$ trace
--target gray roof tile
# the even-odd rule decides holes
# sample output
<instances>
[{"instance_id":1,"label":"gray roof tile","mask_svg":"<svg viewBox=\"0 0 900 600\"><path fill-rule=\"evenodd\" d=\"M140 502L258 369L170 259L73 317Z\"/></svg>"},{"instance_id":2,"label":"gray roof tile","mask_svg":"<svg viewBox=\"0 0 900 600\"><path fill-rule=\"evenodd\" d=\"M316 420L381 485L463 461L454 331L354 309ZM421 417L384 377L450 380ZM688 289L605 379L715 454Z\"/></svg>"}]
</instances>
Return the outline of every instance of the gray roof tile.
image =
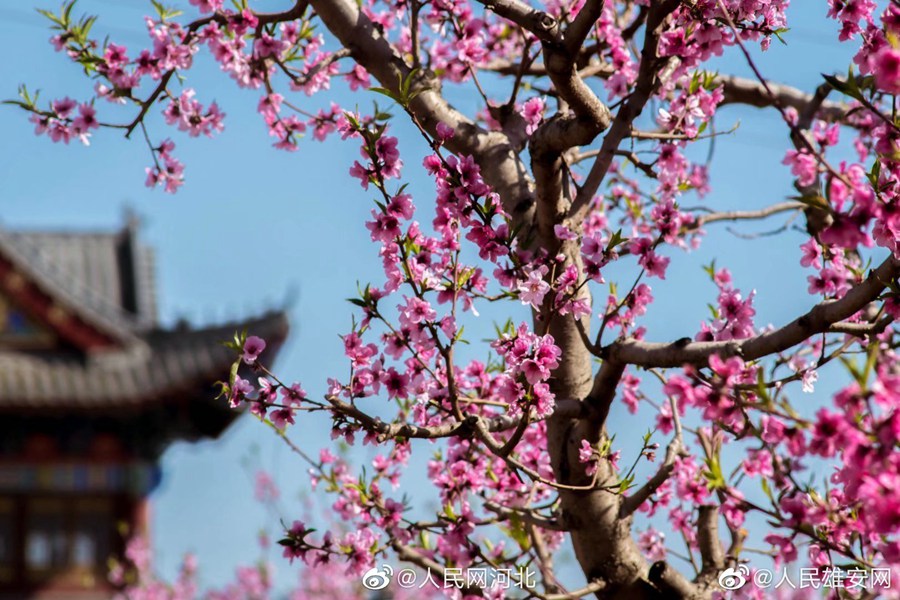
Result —
<instances>
[{"instance_id":1,"label":"gray roof tile","mask_svg":"<svg viewBox=\"0 0 900 600\"><path fill-rule=\"evenodd\" d=\"M75 313L79 318L122 343L88 356L74 349L30 350L0 349L0 414L51 411L55 414L83 411L105 412L154 403L210 399L187 397L210 388L215 381L225 379L236 354L222 345L241 329L268 340L265 360L273 360L288 333L286 313L274 310L258 317L194 329L181 323L175 329L161 329L157 323L152 251L138 242L133 221L117 233L0 231L0 255L31 282L67 310Z\"/></svg>"},{"instance_id":2,"label":"gray roof tile","mask_svg":"<svg viewBox=\"0 0 900 600\"><path fill-rule=\"evenodd\" d=\"M251 334L260 336L268 341L267 354L273 358L286 337L288 326L286 314L277 310L255 318L199 329L157 330L149 333L145 339L149 352L114 351L120 356L105 356L87 360L76 355L43 355L39 353L0 351L0 412L27 408L78 409L101 410L158 401L176 400L169 395L227 378L229 368L235 357L234 352L223 346L222 342L231 339L235 331L246 329Z\"/></svg>"}]
</instances>

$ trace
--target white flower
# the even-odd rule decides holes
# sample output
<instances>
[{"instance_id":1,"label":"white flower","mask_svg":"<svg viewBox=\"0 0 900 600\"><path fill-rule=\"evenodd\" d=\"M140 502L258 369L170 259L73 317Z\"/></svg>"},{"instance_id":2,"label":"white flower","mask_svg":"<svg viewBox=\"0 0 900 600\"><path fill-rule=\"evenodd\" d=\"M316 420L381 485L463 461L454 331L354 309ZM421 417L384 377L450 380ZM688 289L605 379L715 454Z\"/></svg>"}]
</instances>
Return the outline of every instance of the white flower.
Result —
<instances>
[{"instance_id":1,"label":"white flower","mask_svg":"<svg viewBox=\"0 0 900 600\"><path fill-rule=\"evenodd\" d=\"M805 393L814 393L814 384L818 378L818 372L814 369L809 369L805 371L802 377L802 391Z\"/></svg>"}]
</instances>

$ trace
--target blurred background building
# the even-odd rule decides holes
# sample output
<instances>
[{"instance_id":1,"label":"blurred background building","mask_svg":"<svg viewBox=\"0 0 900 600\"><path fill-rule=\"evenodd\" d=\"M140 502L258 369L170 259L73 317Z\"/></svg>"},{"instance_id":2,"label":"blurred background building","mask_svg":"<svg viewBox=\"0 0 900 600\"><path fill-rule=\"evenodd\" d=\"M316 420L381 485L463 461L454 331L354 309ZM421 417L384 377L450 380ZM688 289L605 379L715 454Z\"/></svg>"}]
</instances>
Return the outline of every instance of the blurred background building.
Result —
<instances>
[{"instance_id":1,"label":"blurred background building","mask_svg":"<svg viewBox=\"0 0 900 600\"><path fill-rule=\"evenodd\" d=\"M281 310L215 326L194 327L184 322L165 330L157 321L152 250L139 243L135 219L129 219L119 231L95 233L0 230L0 599L109 599L113 590L107 582L109 557L121 557L126 535L145 532L148 525L147 496L161 480L158 458L170 442L218 437L237 416L222 399L216 400L215 382L226 379L235 354L222 344L242 329L268 340L266 363L273 361L289 329L286 316Z\"/></svg>"}]
</instances>

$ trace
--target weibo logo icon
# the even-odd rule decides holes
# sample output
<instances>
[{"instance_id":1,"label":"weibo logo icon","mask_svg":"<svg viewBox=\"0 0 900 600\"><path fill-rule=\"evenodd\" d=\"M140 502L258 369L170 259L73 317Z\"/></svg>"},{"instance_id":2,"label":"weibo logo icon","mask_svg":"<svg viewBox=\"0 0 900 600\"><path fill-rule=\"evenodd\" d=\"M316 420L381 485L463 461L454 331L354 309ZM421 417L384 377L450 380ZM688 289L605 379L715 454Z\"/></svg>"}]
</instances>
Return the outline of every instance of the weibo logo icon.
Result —
<instances>
[{"instance_id":1,"label":"weibo logo icon","mask_svg":"<svg viewBox=\"0 0 900 600\"><path fill-rule=\"evenodd\" d=\"M745 585L750 574L749 568L745 565L740 565L737 567L732 567L725 570L718 576L718 582L721 587L726 590L737 590Z\"/></svg>"}]
</instances>

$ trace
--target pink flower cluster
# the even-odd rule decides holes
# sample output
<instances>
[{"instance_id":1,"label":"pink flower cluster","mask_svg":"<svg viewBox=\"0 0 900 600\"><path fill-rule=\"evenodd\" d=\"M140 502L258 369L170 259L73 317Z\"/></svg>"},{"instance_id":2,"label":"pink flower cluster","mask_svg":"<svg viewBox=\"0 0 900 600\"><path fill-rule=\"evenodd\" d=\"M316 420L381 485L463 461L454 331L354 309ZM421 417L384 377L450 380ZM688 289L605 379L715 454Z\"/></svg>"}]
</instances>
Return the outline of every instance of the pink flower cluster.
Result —
<instances>
[{"instance_id":1,"label":"pink flower cluster","mask_svg":"<svg viewBox=\"0 0 900 600\"><path fill-rule=\"evenodd\" d=\"M755 332L753 321L756 312L753 306L755 291L751 291L745 300L740 292L731 286L732 278L730 273L726 268L714 272L713 280L719 289L717 301L718 306L713 319L710 323L701 323L701 330L696 337L698 341L743 339L752 336Z\"/></svg>"},{"instance_id":2,"label":"pink flower cluster","mask_svg":"<svg viewBox=\"0 0 900 600\"><path fill-rule=\"evenodd\" d=\"M530 388L530 399L538 415L548 415L554 408L554 397L546 383L554 369L558 366L561 352L550 335L539 336L529 331L527 326L523 323L510 335L505 335L493 342L492 346L506 362L505 384L501 392L503 399L513 407L526 396L526 387Z\"/></svg>"},{"instance_id":3,"label":"pink flower cluster","mask_svg":"<svg viewBox=\"0 0 900 600\"><path fill-rule=\"evenodd\" d=\"M179 98L173 98L163 113L168 124L177 126L179 130L188 132L192 138L202 134L212 138L214 132L221 132L224 128L223 119L225 115L219 109L215 101L204 111L203 106L194 98L195 94L194 90L189 88L183 91Z\"/></svg>"},{"instance_id":4,"label":"pink flower cluster","mask_svg":"<svg viewBox=\"0 0 900 600\"><path fill-rule=\"evenodd\" d=\"M61 142L68 144L71 139L76 138L84 144L89 146L89 140L92 130L99 128L94 107L90 104L78 104L73 100L68 97L51 102L51 111L47 113L33 113L30 119L35 125L35 135L47 134L54 142ZM75 112L76 106L78 112L76 117Z\"/></svg>"},{"instance_id":5,"label":"pink flower cluster","mask_svg":"<svg viewBox=\"0 0 900 600\"><path fill-rule=\"evenodd\" d=\"M155 157L155 166L146 168L146 178L145 185L149 187L162 186L167 193L175 193L180 186L184 184L184 165L171 154L176 145L170 140L165 140L160 147L153 150Z\"/></svg>"},{"instance_id":6,"label":"pink flower cluster","mask_svg":"<svg viewBox=\"0 0 900 600\"><path fill-rule=\"evenodd\" d=\"M389 136L380 136L376 139L361 148L361 154L368 164L364 166L356 160L350 170L350 175L359 179L363 188L367 190L371 180L382 181L399 177L402 164L397 146L398 142L396 138Z\"/></svg>"}]
</instances>

